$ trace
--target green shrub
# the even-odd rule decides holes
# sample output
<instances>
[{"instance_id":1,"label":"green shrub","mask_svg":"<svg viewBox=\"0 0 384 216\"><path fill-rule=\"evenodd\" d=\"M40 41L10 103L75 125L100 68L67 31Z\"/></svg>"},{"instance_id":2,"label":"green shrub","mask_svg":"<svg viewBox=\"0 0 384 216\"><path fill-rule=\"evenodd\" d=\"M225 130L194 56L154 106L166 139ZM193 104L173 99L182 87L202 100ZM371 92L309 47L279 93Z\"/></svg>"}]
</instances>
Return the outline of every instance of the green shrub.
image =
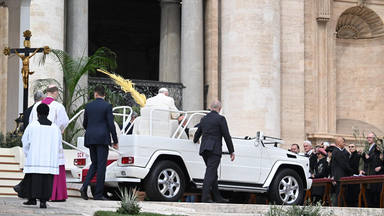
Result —
<instances>
[{"instance_id":1,"label":"green shrub","mask_svg":"<svg viewBox=\"0 0 384 216\"><path fill-rule=\"evenodd\" d=\"M22 144L21 139L22 135L20 134L7 133L5 137L4 136L4 135L0 133L0 148L11 148L16 146L20 146L21 148Z\"/></svg>"},{"instance_id":2,"label":"green shrub","mask_svg":"<svg viewBox=\"0 0 384 216\"><path fill-rule=\"evenodd\" d=\"M128 192L128 188L126 187L122 187L124 188L120 188L121 207L117 210L117 213L123 214L127 214L136 215L140 213L141 208L138 203L137 200L137 196L138 196L136 188L131 188Z\"/></svg>"},{"instance_id":3,"label":"green shrub","mask_svg":"<svg viewBox=\"0 0 384 216\"><path fill-rule=\"evenodd\" d=\"M329 211L322 208L321 204L319 203L315 205L299 206L295 205L291 206L280 206L272 205L269 210L266 216L331 216L333 215L333 211Z\"/></svg>"}]
</instances>

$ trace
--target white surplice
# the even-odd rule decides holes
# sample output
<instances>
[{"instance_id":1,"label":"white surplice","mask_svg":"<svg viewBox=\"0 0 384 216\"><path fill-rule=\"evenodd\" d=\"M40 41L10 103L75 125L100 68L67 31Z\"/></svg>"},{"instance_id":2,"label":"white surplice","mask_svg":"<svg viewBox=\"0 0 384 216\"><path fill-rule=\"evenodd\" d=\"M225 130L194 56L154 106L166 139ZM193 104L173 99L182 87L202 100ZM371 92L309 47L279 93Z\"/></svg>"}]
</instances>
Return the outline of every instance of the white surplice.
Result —
<instances>
[{"instance_id":1,"label":"white surplice","mask_svg":"<svg viewBox=\"0 0 384 216\"><path fill-rule=\"evenodd\" d=\"M49 126L50 125L41 125L38 121L34 121L29 124L26 129L22 137L23 149L26 158L24 166L24 173L31 173L48 174L59 175L59 152L62 152L62 138L61 131L58 126L53 123Z\"/></svg>"},{"instance_id":2,"label":"white surplice","mask_svg":"<svg viewBox=\"0 0 384 216\"><path fill-rule=\"evenodd\" d=\"M49 113L47 118L53 123L57 125L60 129L62 132L66 128L69 122L69 119L64 106L60 103L55 101L53 101L48 105L50 109ZM33 108L30 115L29 121L30 123L38 120L37 111L37 106L41 104L41 102L37 102L33 107ZM61 165L65 165L64 151L61 151L59 155L59 164Z\"/></svg>"}]
</instances>

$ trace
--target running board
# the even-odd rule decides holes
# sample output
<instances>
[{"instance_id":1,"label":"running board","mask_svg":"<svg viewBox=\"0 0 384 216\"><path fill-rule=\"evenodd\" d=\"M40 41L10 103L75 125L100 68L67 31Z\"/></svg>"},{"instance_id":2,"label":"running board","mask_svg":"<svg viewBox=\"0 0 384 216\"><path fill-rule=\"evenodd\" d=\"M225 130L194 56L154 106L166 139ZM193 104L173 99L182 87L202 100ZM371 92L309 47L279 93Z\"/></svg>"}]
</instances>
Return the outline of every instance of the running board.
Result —
<instances>
[{"instance_id":1,"label":"running board","mask_svg":"<svg viewBox=\"0 0 384 216\"><path fill-rule=\"evenodd\" d=\"M218 186L220 191L221 190L231 191L242 192L247 192L264 193L268 192L268 188L261 187L252 185L253 184L248 185L241 183L243 185L239 185L234 182L232 183L226 182L224 183L219 181ZM198 179L193 179L192 183L193 182L195 184L198 189L202 189L203 185L203 184L202 180Z\"/></svg>"}]
</instances>

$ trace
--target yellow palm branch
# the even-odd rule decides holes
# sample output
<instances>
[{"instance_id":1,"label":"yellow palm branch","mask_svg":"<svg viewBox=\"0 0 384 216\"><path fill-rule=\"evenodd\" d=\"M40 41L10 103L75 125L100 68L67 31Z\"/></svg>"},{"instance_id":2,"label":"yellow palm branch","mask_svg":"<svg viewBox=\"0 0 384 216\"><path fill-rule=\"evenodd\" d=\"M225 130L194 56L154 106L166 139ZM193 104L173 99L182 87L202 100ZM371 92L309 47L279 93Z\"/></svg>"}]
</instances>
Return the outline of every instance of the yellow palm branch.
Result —
<instances>
[{"instance_id":1,"label":"yellow palm branch","mask_svg":"<svg viewBox=\"0 0 384 216\"><path fill-rule=\"evenodd\" d=\"M131 80L125 79L119 75L113 74L101 69L98 69L96 70L107 75L113 79L116 84L120 86L123 91L127 93L130 93L135 102L141 106L139 107L144 107L146 103L146 96L143 94L138 93L134 87L134 85Z\"/></svg>"}]
</instances>

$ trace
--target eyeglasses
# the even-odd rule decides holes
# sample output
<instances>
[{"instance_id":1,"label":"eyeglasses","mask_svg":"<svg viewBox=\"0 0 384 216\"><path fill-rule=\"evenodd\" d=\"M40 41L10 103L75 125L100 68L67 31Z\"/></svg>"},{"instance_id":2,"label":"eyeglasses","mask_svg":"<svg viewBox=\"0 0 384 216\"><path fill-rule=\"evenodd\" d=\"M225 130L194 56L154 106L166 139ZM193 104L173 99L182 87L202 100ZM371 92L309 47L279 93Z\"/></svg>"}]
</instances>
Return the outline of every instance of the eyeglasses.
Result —
<instances>
[{"instance_id":1,"label":"eyeglasses","mask_svg":"<svg viewBox=\"0 0 384 216\"><path fill-rule=\"evenodd\" d=\"M355 148L355 146L349 146L349 148Z\"/></svg>"},{"instance_id":2,"label":"eyeglasses","mask_svg":"<svg viewBox=\"0 0 384 216\"><path fill-rule=\"evenodd\" d=\"M373 139L375 137L367 137L367 139Z\"/></svg>"}]
</instances>

